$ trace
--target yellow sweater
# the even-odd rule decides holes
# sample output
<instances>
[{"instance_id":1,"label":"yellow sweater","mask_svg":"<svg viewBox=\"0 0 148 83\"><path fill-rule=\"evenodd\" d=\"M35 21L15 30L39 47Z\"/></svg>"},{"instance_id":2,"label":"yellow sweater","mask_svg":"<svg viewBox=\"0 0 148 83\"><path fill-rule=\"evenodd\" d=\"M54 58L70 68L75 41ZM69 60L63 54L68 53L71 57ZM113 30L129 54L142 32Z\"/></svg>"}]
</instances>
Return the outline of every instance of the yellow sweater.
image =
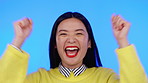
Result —
<instances>
[{"instance_id":1,"label":"yellow sweater","mask_svg":"<svg viewBox=\"0 0 148 83\"><path fill-rule=\"evenodd\" d=\"M120 74L119 76L111 69L99 67L98 68L96 67L85 69L87 70L75 78L72 72L70 76L70 77L67 78L61 74L58 70L58 68L52 69L51 69L48 71L44 69L39 69L39 71L31 74L27 76L26 75L27 70L28 62L29 55L23 51L23 53L10 46L9 45L6 51L0 60L0 83L148 83L146 75L143 68L142 67L137 56L133 45L131 45L129 46L121 49L117 49L116 52L118 56L120 67Z\"/></svg>"}]
</instances>

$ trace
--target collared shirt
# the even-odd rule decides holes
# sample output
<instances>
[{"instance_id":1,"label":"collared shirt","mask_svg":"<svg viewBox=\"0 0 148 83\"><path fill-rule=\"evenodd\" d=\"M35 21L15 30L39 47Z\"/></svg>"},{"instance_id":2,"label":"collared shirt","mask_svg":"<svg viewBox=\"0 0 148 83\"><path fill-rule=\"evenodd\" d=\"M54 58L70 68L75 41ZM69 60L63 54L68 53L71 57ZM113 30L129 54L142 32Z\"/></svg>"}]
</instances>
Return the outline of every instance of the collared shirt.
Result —
<instances>
[{"instance_id":1,"label":"collared shirt","mask_svg":"<svg viewBox=\"0 0 148 83\"><path fill-rule=\"evenodd\" d=\"M65 77L69 77L71 72L75 73L74 74L74 76L77 76L83 73L87 68L84 64L77 68L72 69L64 67L60 62L58 69L59 68L60 73L62 73Z\"/></svg>"},{"instance_id":2,"label":"collared shirt","mask_svg":"<svg viewBox=\"0 0 148 83\"><path fill-rule=\"evenodd\" d=\"M14 48L21 52L23 51L14 45L12 44L8 44L10 45Z\"/></svg>"}]
</instances>

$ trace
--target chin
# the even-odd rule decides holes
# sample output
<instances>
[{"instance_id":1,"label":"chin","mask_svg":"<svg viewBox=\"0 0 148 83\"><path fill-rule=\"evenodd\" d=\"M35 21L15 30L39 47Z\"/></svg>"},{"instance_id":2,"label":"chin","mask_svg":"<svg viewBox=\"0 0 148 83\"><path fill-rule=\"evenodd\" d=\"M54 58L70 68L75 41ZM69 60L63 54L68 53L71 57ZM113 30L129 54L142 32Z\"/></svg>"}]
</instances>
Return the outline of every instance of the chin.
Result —
<instances>
[{"instance_id":1,"label":"chin","mask_svg":"<svg viewBox=\"0 0 148 83\"><path fill-rule=\"evenodd\" d=\"M66 61L65 63L67 66L71 66L75 67L76 65L76 67L80 65L82 65L81 61L73 60L68 60L70 61Z\"/></svg>"}]
</instances>

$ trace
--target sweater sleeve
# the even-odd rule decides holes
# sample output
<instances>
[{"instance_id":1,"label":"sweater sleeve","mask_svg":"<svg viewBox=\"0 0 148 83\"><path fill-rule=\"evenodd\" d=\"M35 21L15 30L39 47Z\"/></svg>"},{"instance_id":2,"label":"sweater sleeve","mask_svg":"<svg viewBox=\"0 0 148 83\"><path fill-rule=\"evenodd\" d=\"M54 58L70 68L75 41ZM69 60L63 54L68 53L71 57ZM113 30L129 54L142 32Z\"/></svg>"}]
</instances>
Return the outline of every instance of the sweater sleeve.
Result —
<instances>
[{"instance_id":1,"label":"sweater sleeve","mask_svg":"<svg viewBox=\"0 0 148 83\"><path fill-rule=\"evenodd\" d=\"M120 67L120 83L148 83L147 78L147 77L143 68L138 57L134 47L135 46L131 45L129 46L124 48L118 49L117 48L116 52L118 56Z\"/></svg>"},{"instance_id":2,"label":"sweater sleeve","mask_svg":"<svg viewBox=\"0 0 148 83\"><path fill-rule=\"evenodd\" d=\"M0 83L23 83L24 79L26 78L26 74L28 65L28 61L29 55L25 52L23 51L21 52L14 48L10 45L9 44L6 50L0 60Z\"/></svg>"}]
</instances>

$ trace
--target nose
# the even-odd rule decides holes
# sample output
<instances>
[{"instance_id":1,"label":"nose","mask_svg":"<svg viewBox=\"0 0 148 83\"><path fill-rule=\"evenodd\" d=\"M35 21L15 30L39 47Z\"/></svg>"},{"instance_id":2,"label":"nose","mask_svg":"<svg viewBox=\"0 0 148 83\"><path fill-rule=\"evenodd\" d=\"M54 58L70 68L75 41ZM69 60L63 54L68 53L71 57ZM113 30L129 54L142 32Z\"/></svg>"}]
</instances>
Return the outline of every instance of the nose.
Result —
<instances>
[{"instance_id":1,"label":"nose","mask_svg":"<svg viewBox=\"0 0 148 83\"><path fill-rule=\"evenodd\" d=\"M76 38L74 36L70 36L69 38L68 36L67 42L71 44L76 42Z\"/></svg>"}]
</instances>

